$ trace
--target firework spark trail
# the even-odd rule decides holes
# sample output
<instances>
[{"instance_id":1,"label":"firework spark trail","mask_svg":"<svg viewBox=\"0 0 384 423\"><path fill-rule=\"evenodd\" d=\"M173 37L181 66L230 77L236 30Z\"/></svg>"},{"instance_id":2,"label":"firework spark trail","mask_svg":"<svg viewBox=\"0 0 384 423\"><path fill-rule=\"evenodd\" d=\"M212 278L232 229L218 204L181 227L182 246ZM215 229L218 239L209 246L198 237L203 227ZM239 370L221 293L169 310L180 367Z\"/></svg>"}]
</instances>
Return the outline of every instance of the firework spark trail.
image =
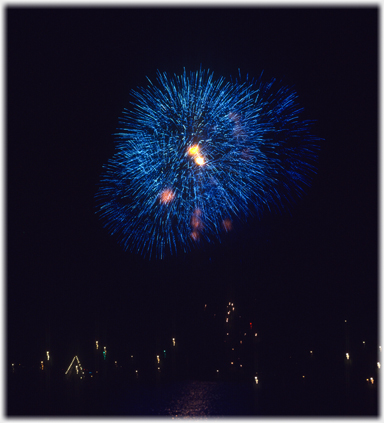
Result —
<instances>
[{"instance_id":1,"label":"firework spark trail","mask_svg":"<svg viewBox=\"0 0 384 423\"><path fill-rule=\"evenodd\" d=\"M222 234L232 229L234 221L243 222L250 216L260 216L264 210L279 209L289 204L309 186L315 169L318 138L310 134L312 122L300 120L301 109L296 102L297 94L289 88L280 85L274 80L264 83L260 80L237 80L228 82L223 78L215 80L212 73L202 70L168 78L166 73L158 72L156 85L149 80L149 86L133 91L132 110L124 110L117 135L116 153L105 167L97 195L98 212L110 233L116 235L125 249L145 255L162 258L179 250L188 251L198 242L220 240Z\"/></svg>"}]
</instances>

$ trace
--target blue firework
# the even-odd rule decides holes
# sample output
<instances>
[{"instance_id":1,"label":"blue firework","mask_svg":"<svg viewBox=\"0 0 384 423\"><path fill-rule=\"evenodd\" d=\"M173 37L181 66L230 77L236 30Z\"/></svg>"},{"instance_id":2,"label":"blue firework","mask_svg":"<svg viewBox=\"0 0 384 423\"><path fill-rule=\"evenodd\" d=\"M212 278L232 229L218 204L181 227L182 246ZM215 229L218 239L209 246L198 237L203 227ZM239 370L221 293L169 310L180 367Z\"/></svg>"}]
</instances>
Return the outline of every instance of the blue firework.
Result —
<instances>
[{"instance_id":1,"label":"blue firework","mask_svg":"<svg viewBox=\"0 0 384 423\"><path fill-rule=\"evenodd\" d=\"M249 216L259 216L265 210L279 209L289 204L304 191L314 173L318 138L309 133L313 122L300 119L302 110L297 103L297 93L273 80L265 83L262 79L250 80L215 78L212 72L202 70L188 74L185 70L183 74L170 77L165 73L157 72L157 84L149 82L148 86L133 91L132 108L124 110L116 137L116 152L105 167L97 195L98 213L111 234L116 235L125 249L160 259L179 250L188 251L199 242L220 240L223 233L230 231L235 222L245 222Z\"/></svg>"}]
</instances>

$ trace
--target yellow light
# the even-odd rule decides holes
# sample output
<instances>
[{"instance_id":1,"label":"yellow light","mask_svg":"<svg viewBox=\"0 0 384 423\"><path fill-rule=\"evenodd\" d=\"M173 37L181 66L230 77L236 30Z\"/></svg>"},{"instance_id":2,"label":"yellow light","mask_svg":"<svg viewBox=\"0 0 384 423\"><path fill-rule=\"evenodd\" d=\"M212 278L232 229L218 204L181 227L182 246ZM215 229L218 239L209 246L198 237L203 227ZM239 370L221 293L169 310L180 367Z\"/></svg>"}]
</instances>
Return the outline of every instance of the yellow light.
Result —
<instances>
[{"instance_id":1,"label":"yellow light","mask_svg":"<svg viewBox=\"0 0 384 423\"><path fill-rule=\"evenodd\" d=\"M228 318L226 318L226 322L228 323Z\"/></svg>"},{"instance_id":2,"label":"yellow light","mask_svg":"<svg viewBox=\"0 0 384 423\"><path fill-rule=\"evenodd\" d=\"M160 359L158 354L157 357L157 362L160 363Z\"/></svg>"},{"instance_id":3,"label":"yellow light","mask_svg":"<svg viewBox=\"0 0 384 423\"><path fill-rule=\"evenodd\" d=\"M199 147L198 145L194 145L189 148L188 153L192 156L197 155L199 152Z\"/></svg>"},{"instance_id":4,"label":"yellow light","mask_svg":"<svg viewBox=\"0 0 384 423\"><path fill-rule=\"evenodd\" d=\"M257 337L257 333L255 333L255 337Z\"/></svg>"},{"instance_id":5,"label":"yellow light","mask_svg":"<svg viewBox=\"0 0 384 423\"><path fill-rule=\"evenodd\" d=\"M371 376L370 381L372 385L374 382L374 380Z\"/></svg>"},{"instance_id":6,"label":"yellow light","mask_svg":"<svg viewBox=\"0 0 384 423\"><path fill-rule=\"evenodd\" d=\"M302 378L305 378L305 375L303 375Z\"/></svg>"},{"instance_id":7,"label":"yellow light","mask_svg":"<svg viewBox=\"0 0 384 423\"><path fill-rule=\"evenodd\" d=\"M220 370L216 370L217 374L219 371Z\"/></svg>"},{"instance_id":8,"label":"yellow light","mask_svg":"<svg viewBox=\"0 0 384 423\"><path fill-rule=\"evenodd\" d=\"M172 338L173 346L175 346L175 338Z\"/></svg>"},{"instance_id":9,"label":"yellow light","mask_svg":"<svg viewBox=\"0 0 384 423\"><path fill-rule=\"evenodd\" d=\"M349 357L349 353L346 353L346 357L349 361L350 355Z\"/></svg>"},{"instance_id":10,"label":"yellow light","mask_svg":"<svg viewBox=\"0 0 384 423\"><path fill-rule=\"evenodd\" d=\"M255 376L255 383L258 384L258 378L259 377Z\"/></svg>"},{"instance_id":11,"label":"yellow light","mask_svg":"<svg viewBox=\"0 0 384 423\"><path fill-rule=\"evenodd\" d=\"M231 362L231 365L235 364L233 363L235 362Z\"/></svg>"},{"instance_id":12,"label":"yellow light","mask_svg":"<svg viewBox=\"0 0 384 423\"><path fill-rule=\"evenodd\" d=\"M47 360L49 361L50 357L49 355L49 351L46 352L47 356Z\"/></svg>"},{"instance_id":13,"label":"yellow light","mask_svg":"<svg viewBox=\"0 0 384 423\"><path fill-rule=\"evenodd\" d=\"M72 359L72 361L69 366L66 372L64 373L66 374L68 373L72 365L76 358L79 363L78 357L77 359L77 356L73 356L75 357Z\"/></svg>"},{"instance_id":14,"label":"yellow light","mask_svg":"<svg viewBox=\"0 0 384 423\"><path fill-rule=\"evenodd\" d=\"M96 341L96 348L98 351L99 346L98 341Z\"/></svg>"},{"instance_id":15,"label":"yellow light","mask_svg":"<svg viewBox=\"0 0 384 423\"><path fill-rule=\"evenodd\" d=\"M204 159L202 156L196 156L195 161L196 164L200 166L201 166L205 164L205 160Z\"/></svg>"},{"instance_id":16,"label":"yellow light","mask_svg":"<svg viewBox=\"0 0 384 423\"><path fill-rule=\"evenodd\" d=\"M377 362L377 366L380 370L381 365L380 362Z\"/></svg>"}]
</instances>

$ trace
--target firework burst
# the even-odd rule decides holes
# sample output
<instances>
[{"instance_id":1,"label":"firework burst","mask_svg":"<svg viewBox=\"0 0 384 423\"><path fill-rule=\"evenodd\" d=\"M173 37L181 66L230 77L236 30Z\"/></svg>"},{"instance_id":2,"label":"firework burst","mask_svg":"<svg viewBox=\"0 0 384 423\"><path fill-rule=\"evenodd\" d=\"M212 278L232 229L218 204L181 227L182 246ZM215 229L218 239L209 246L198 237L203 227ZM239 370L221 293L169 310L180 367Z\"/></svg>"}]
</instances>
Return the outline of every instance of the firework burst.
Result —
<instances>
[{"instance_id":1,"label":"firework burst","mask_svg":"<svg viewBox=\"0 0 384 423\"><path fill-rule=\"evenodd\" d=\"M245 222L249 216L260 216L263 211L283 208L304 192L314 174L318 138L310 134L312 122L300 119L302 109L297 105L297 93L273 80L264 84L261 79L241 81L240 76L237 80L214 79L213 73L201 70L172 77L158 71L156 85L150 81L147 87L133 91L132 108L124 111L116 137L116 153L105 167L97 195L98 212L110 233L117 236L124 248L151 257L163 258L167 254L173 254L180 250L187 251L200 242L220 240L223 233L231 231L235 222Z\"/></svg>"}]
</instances>

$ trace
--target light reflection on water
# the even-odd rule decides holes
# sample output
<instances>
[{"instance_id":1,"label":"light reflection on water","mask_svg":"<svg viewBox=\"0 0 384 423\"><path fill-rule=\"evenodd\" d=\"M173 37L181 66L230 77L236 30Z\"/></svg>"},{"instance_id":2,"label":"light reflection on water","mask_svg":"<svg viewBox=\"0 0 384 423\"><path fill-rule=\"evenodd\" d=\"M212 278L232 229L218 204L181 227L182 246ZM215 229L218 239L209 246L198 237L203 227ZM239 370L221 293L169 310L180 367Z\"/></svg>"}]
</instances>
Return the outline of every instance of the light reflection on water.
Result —
<instances>
[{"instance_id":1,"label":"light reflection on water","mask_svg":"<svg viewBox=\"0 0 384 423\"><path fill-rule=\"evenodd\" d=\"M114 414L130 416L172 416L172 418L218 416L248 416L258 414L256 403L255 391L250 384L244 385L240 384L219 382L184 381L156 386L140 386L122 391L112 406Z\"/></svg>"},{"instance_id":2,"label":"light reflection on water","mask_svg":"<svg viewBox=\"0 0 384 423\"><path fill-rule=\"evenodd\" d=\"M179 384L172 394L172 398L163 410L159 410L161 415L170 415L176 417L193 417L237 415L254 415L254 398L253 393L248 386L213 382L202 382L190 381Z\"/></svg>"},{"instance_id":3,"label":"light reflection on water","mask_svg":"<svg viewBox=\"0 0 384 423\"><path fill-rule=\"evenodd\" d=\"M222 400L218 384L211 382L190 382L182 387L177 397L171 400L169 407L165 410L167 414L178 417L183 416L189 417L192 416L204 416L222 414L222 410L220 410L220 404Z\"/></svg>"}]
</instances>

